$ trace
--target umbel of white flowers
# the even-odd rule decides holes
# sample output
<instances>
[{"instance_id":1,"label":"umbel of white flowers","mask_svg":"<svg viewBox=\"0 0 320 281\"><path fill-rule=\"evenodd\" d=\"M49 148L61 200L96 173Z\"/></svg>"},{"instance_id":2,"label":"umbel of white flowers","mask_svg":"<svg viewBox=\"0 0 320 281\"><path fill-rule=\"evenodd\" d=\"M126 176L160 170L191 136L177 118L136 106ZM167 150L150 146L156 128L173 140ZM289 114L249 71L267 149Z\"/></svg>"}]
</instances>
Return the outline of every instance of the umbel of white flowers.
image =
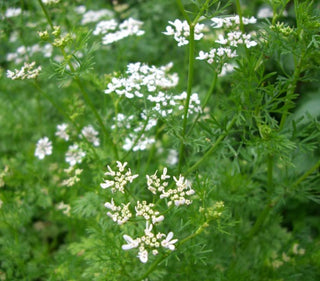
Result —
<instances>
[{"instance_id":1,"label":"umbel of white flowers","mask_svg":"<svg viewBox=\"0 0 320 281\"><path fill-rule=\"evenodd\" d=\"M134 204L125 201L128 197L126 194L128 187L139 175L137 174L132 174L131 169L127 167L127 162L123 163L116 161L117 169L113 170L110 166L107 166L108 170L105 174L108 178L100 185L104 190L110 188L113 194L117 193L121 197L123 197L121 204L116 204L113 197L110 202L106 202L104 206L108 209L107 215L115 222L120 225L124 224L134 217L143 217L145 221L145 228L143 233L135 239L126 234L122 236L126 242L122 247L123 250L128 250L138 248L138 257L142 263L148 262L149 253L156 256L161 248L164 248L173 251L176 243L179 239L173 239L174 234L171 230L168 234L154 231L154 225L161 223L166 218L156 209L157 205L146 201L138 201ZM147 183L147 189L159 197L160 201L166 200L168 206L174 205L178 207L182 205L188 205L192 203L190 196L195 193L191 186L191 182L187 180L180 174L179 178L173 177L175 187L169 188L168 180L172 178L167 173L167 168L164 168L160 177L156 172L152 175L146 175Z\"/></svg>"}]
</instances>

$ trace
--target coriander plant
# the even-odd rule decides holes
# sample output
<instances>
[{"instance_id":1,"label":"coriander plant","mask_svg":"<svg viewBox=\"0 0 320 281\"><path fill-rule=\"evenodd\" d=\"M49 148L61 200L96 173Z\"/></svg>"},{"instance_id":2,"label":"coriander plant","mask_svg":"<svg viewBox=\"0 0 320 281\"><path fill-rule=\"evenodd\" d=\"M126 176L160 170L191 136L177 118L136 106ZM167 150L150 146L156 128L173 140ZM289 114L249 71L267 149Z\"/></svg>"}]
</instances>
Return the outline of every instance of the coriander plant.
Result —
<instances>
[{"instance_id":1,"label":"coriander plant","mask_svg":"<svg viewBox=\"0 0 320 281\"><path fill-rule=\"evenodd\" d=\"M319 89L320 78L320 2L311 0L243 0L109 1L13 0L1 1L0 112L1 135L0 192L0 280L152 280L302 280L311 281L320 279L319 175L320 107Z\"/></svg>"}]
</instances>

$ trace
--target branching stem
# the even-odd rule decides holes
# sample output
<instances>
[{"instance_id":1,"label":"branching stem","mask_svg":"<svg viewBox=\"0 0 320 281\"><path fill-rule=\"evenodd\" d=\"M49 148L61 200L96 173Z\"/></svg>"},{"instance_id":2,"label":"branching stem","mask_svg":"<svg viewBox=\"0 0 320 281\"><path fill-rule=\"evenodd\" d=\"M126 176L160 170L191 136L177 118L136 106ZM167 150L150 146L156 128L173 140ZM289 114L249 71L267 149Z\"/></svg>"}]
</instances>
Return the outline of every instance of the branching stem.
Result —
<instances>
[{"instance_id":1,"label":"branching stem","mask_svg":"<svg viewBox=\"0 0 320 281\"><path fill-rule=\"evenodd\" d=\"M78 86L83 97L93 113L103 132L104 136L108 139L111 145L116 159L120 159L119 158L117 147L109 133L106 128L101 117L97 111L95 107L84 88L83 85L78 76L74 76L74 80ZM73 66L68 57L63 46L61 46L60 49L64 57L64 58L67 62L71 72L74 74L76 73L74 66ZM45 7L41 0L38 0L42 10L46 17L47 21L52 29L54 28L53 24Z\"/></svg>"}]
</instances>

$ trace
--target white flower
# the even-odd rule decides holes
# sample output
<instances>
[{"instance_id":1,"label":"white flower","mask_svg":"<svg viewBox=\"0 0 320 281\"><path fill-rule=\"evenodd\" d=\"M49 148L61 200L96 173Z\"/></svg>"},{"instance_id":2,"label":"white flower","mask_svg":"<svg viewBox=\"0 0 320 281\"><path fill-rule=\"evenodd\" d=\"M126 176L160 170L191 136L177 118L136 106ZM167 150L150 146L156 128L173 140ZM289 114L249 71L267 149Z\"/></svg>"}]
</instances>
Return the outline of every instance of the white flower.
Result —
<instances>
[{"instance_id":1,"label":"white flower","mask_svg":"<svg viewBox=\"0 0 320 281\"><path fill-rule=\"evenodd\" d=\"M219 39L214 42L221 44L223 44L221 45L227 44L228 40L224 38L222 34L219 34L218 38Z\"/></svg>"},{"instance_id":2,"label":"white flower","mask_svg":"<svg viewBox=\"0 0 320 281\"><path fill-rule=\"evenodd\" d=\"M111 20L107 20L99 22L96 26L95 30L93 32L94 35L105 34L109 32L111 30L115 30L117 28L118 24L114 19L109 19Z\"/></svg>"},{"instance_id":3,"label":"white flower","mask_svg":"<svg viewBox=\"0 0 320 281\"><path fill-rule=\"evenodd\" d=\"M142 263L146 263L148 260L148 254L147 250L142 250L144 251L139 251L137 258L138 256L139 258Z\"/></svg>"},{"instance_id":4,"label":"white flower","mask_svg":"<svg viewBox=\"0 0 320 281\"><path fill-rule=\"evenodd\" d=\"M52 143L47 136L43 138L38 140L35 152L35 156L39 158L40 159L45 159L43 158L47 155L51 155L52 153Z\"/></svg>"},{"instance_id":5,"label":"white flower","mask_svg":"<svg viewBox=\"0 0 320 281\"><path fill-rule=\"evenodd\" d=\"M137 248L138 247L140 242L139 243L138 239L133 239L128 235L123 235L124 240L128 243L123 245L122 244L122 249L125 250L129 250L135 248Z\"/></svg>"},{"instance_id":6,"label":"white flower","mask_svg":"<svg viewBox=\"0 0 320 281\"><path fill-rule=\"evenodd\" d=\"M22 12L21 8L9 8L6 10L5 17L8 18L15 17L21 14L21 10Z\"/></svg>"},{"instance_id":7,"label":"white flower","mask_svg":"<svg viewBox=\"0 0 320 281\"><path fill-rule=\"evenodd\" d=\"M161 245L162 247L170 249L172 252L175 248L175 245L174 244L179 240L177 239L170 240L173 238L173 232L169 232L165 239L161 241Z\"/></svg>"},{"instance_id":8,"label":"white flower","mask_svg":"<svg viewBox=\"0 0 320 281\"><path fill-rule=\"evenodd\" d=\"M234 25L239 25L240 23L240 17L238 15L234 16L221 18L216 18L218 17L211 18L213 28L220 28L224 26L226 27L230 27ZM242 17L242 21L244 25L257 23L256 22L256 20L254 17L248 18Z\"/></svg>"},{"instance_id":9,"label":"white flower","mask_svg":"<svg viewBox=\"0 0 320 281\"><path fill-rule=\"evenodd\" d=\"M57 125L57 130L55 134L57 136L62 139L66 140L67 141L69 140L69 136L67 132L67 129L68 125L64 123L63 124Z\"/></svg>"},{"instance_id":10,"label":"white flower","mask_svg":"<svg viewBox=\"0 0 320 281\"><path fill-rule=\"evenodd\" d=\"M104 206L109 209L113 211L111 212L107 212L107 215L112 218L112 220L120 225L121 225L128 221L132 216L131 211L130 213L129 207L130 203L126 204L122 204L122 208L121 206L117 206L114 204L113 197L111 201L112 202L106 202Z\"/></svg>"},{"instance_id":11,"label":"white flower","mask_svg":"<svg viewBox=\"0 0 320 281\"><path fill-rule=\"evenodd\" d=\"M35 65L35 62L30 63L30 64L25 62L23 67L20 70L16 69L14 71L7 70L7 78L9 78L13 80L22 79L20 80L29 79L35 79L39 74L41 70L41 66L37 67L38 68L33 69Z\"/></svg>"},{"instance_id":12,"label":"white flower","mask_svg":"<svg viewBox=\"0 0 320 281\"><path fill-rule=\"evenodd\" d=\"M110 180L107 179L103 181L105 182L100 184L100 186L104 189L111 187L112 187L111 191L114 192L119 191L124 194L124 189L126 185L128 182L132 183L134 179L138 177L138 175L132 175L131 170L129 169L128 168L126 172L125 169L127 162L123 163L123 164L119 161L117 161L117 163L118 171L114 171L109 167L111 166L107 166L108 170L109 171L105 173L106 176L110 176L113 178Z\"/></svg>"},{"instance_id":13,"label":"white flower","mask_svg":"<svg viewBox=\"0 0 320 281\"><path fill-rule=\"evenodd\" d=\"M79 5L81 6L74 7L76 8L74 9L76 13L81 14L85 13L86 9L87 8L83 5Z\"/></svg>"},{"instance_id":14,"label":"white flower","mask_svg":"<svg viewBox=\"0 0 320 281\"><path fill-rule=\"evenodd\" d=\"M167 157L166 162L168 165L173 166L177 164L178 162L178 152L174 149L170 149Z\"/></svg>"},{"instance_id":15,"label":"white flower","mask_svg":"<svg viewBox=\"0 0 320 281\"><path fill-rule=\"evenodd\" d=\"M107 45L133 35L140 36L144 34L144 31L140 29L143 23L143 22L136 20L132 18L128 18L128 19L119 24L114 20L112 19L108 21L105 21L99 22L94 31L94 35L103 34L105 34L103 38L102 39L102 44Z\"/></svg>"},{"instance_id":16,"label":"white flower","mask_svg":"<svg viewBox=\"0 0 320 281\"><path fill-rule=\"evenodd\" d=\"M190 42L186 39L190 37L190 29L189 25L186 20L182 21L178 19L177 18L174 22L170 21L169 22L170 26L166 26L166 31L162 33L169 36L173 36L178 43L179 48L181 46L186 45ZM205 35L201 32L203 32L205 28L205 26L206 25L197 23L194 29L194 40L199 40Z\"/></svg>"},{"instance_id":17,"label":"white flower","mask_svg":"<svg viewBox=\"0 0 320 281\"><path fill-rule=\"evenodd\" d=\"M46 5L56 4L60 2L60 0L40 0Z\"/></svg>"},{"instance_id":18,"label":"white flower","mask_svg":"<svg viewBox=\"0 0 320 281\"><path fill-rule=\"evenodd\" d=\"M68 215L70 215L70 211L71 209L70 205L66 204L63 201L61 202L56 206L57 210L63 210L63 214L70 216Z\"/></svg>"},{"instance_id":19,"label":"white flower","mask_svg":"<svg viewBox=\"0 0 320 281\"><path fill-rule=\"evenodd\" d=\"M262 6L258 11L257 18L272 18L273 16L273 11L271 7L269 6Z\"/></svg>"},{"instance_id":20,"label":"white flower","mask_svg":"<svg viewBox=\"0 0 320 281\"><path fill-rule=\"evenodd\" d=\"M66 162L70 164L70 166L73 166L77 164L78 162L79 164L81 163L83 158L85 157L86 153L80 149L78 145L76 144L69 146L68 150L65 156L65 158Z\"/></svg>"},{"instance_id":21,"label":"white flower","mask_svg":"<svg viewBox=\"0 0 320 281\"><path fill-rule=\"evenodd\" d=\"M113 16L113 12L109 10L105 9L100 9L102 10L94 11L90 10L83 14L83 17L81 23L82 25L87 24L92 22L96 22L100 20L100 19L104 17L108 17L109 18Z\"/></svg>"},{"instance_id":22,"label":"white flower","mask_svg":"<svg viewBox=\"0 0 320 281\"><path fill-rule=\"evenodd\" d=\"M89 142L93 143L94 146L99 146L100 144L100 142L98 138L97 139L98 132L94 129L92 125L87 125L89 126L84 127L81 132L82 134L80 137L84 136Z\"/></svg>"}]
</instances>

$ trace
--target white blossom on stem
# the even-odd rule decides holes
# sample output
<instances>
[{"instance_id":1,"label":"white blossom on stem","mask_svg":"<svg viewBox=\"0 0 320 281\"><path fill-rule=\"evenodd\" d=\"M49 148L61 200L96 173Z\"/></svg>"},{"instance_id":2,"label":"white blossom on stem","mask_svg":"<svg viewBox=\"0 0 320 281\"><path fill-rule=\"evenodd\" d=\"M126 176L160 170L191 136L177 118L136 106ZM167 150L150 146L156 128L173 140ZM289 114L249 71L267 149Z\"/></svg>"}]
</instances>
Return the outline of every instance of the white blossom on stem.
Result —
<instances>
[{"instance_id":1,"label":"white blossom on stem","mask_svg":"<svg viewBox=\"0 0 320 281\"><path fill-rule=\"evenodd\" d=\"M39 139L37 143L35 152L35 156L41 160L44 159L46 155L51 155L52 153L52 143L47 136L43 138Z\"/></svg>"}]
</instances>

